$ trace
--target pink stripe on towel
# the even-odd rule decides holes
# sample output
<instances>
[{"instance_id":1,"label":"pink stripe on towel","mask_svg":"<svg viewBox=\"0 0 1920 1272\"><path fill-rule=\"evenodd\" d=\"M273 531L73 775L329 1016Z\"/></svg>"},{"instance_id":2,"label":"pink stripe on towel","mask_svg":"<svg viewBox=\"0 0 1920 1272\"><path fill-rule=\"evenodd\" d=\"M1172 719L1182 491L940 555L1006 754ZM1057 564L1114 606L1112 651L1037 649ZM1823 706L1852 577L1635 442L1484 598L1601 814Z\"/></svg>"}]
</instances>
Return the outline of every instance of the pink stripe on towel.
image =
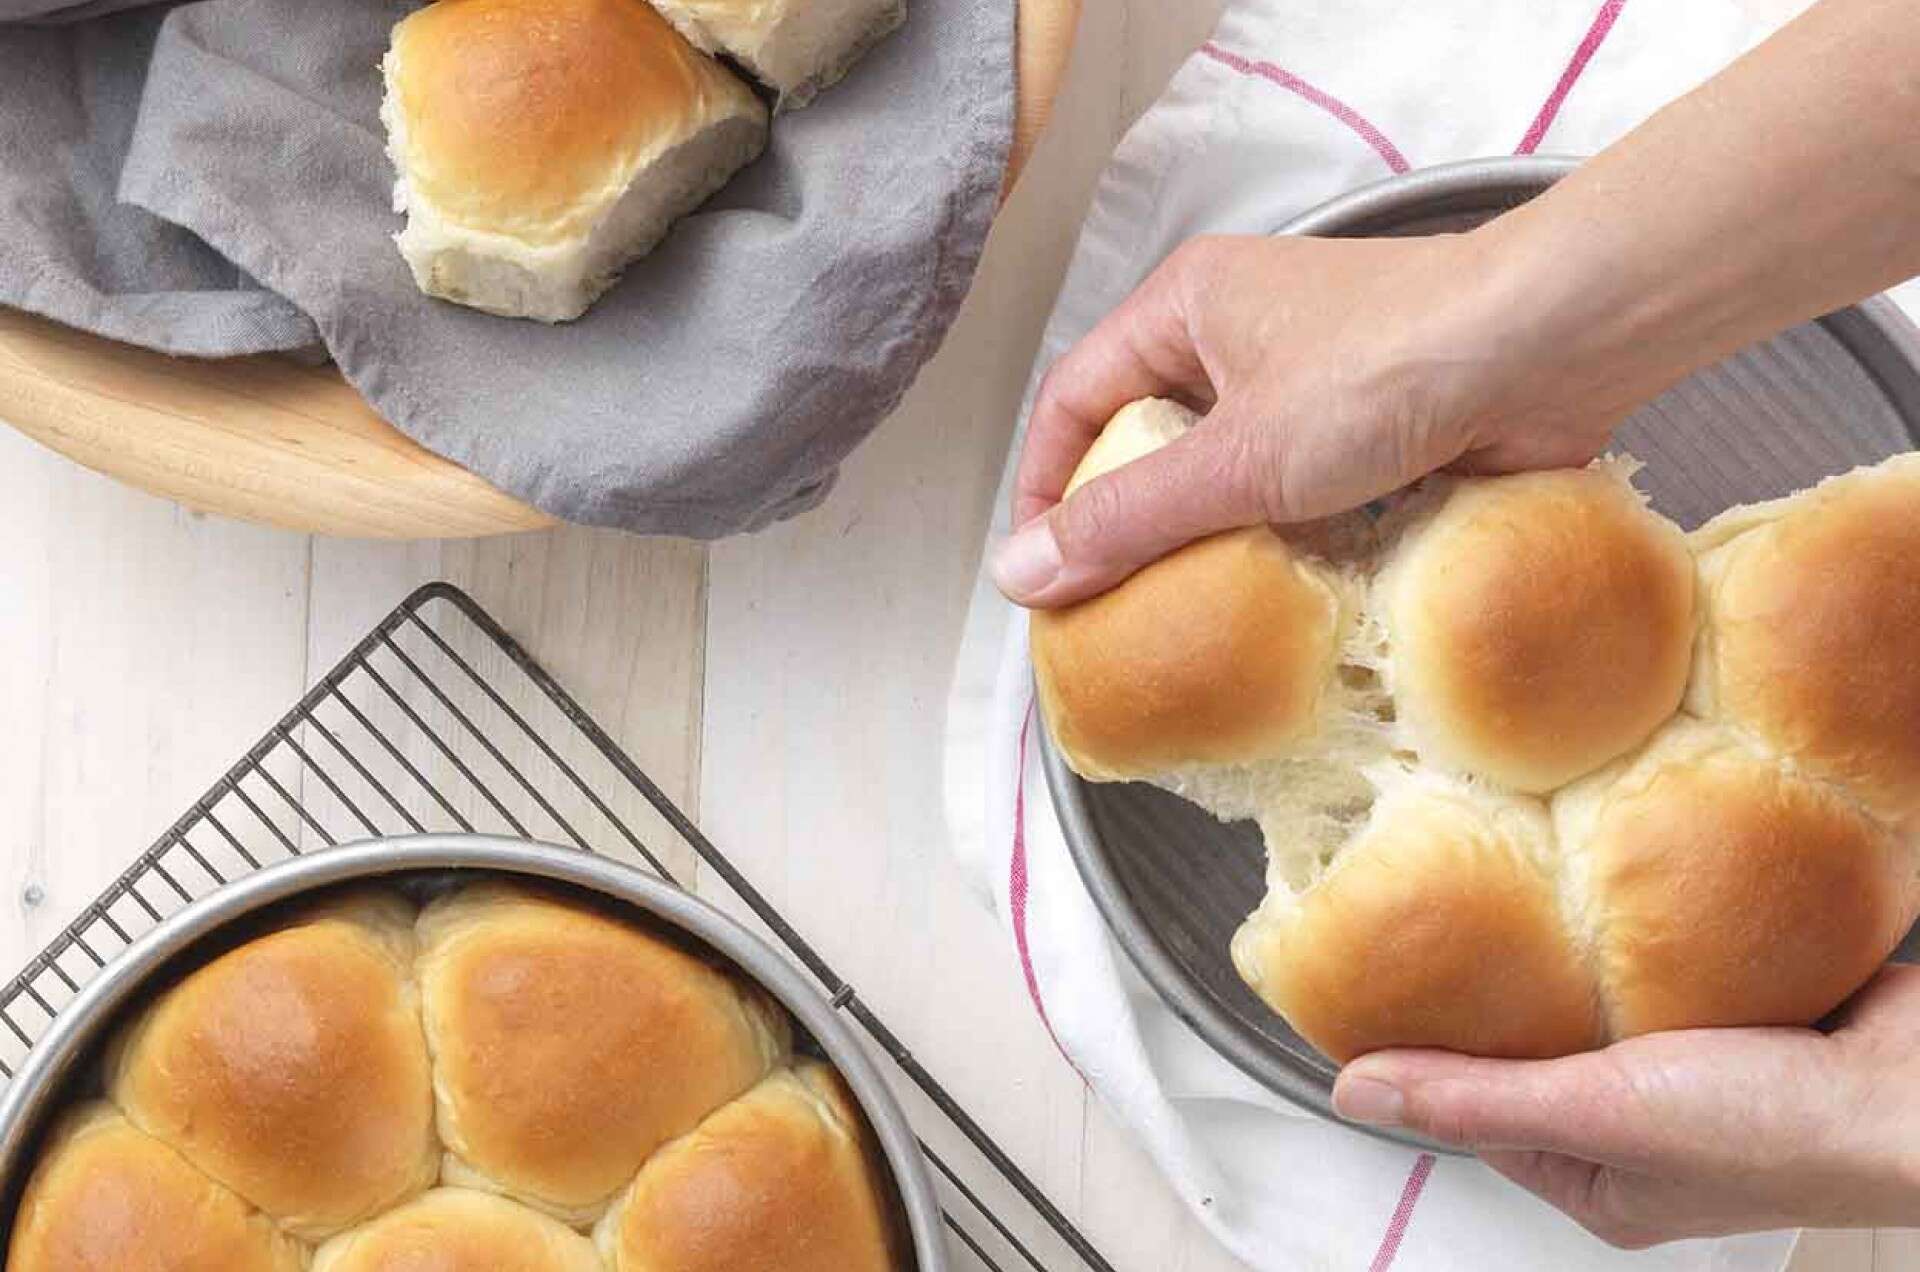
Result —
<instances>
[{"instance_id":1,"label":"pink stripe on towel","mask_svg":"<svg viewBox=\"0 0 1920 1272\"><path fill-rule=\"evenodd\" d=\"M1596 16L1548 98L1528 128L1515 154L1528 155L1535 153L1571 91L1610 32L1624 7L1626 0L1605 0Z\"/></svg>"},{"instance_id":2,"label":"pink stripe on towel","mask_svg":"<svg viewBox=\"0 0 1920 1272\"><path fill-rule=\"evenodd\" d=\"M1392 1266L1402 1245L1414 1211L1435 1165L1435 1156L1423 1152L1416 1160L1403 1187L1401 1196L1377 1251L1369 1267L1369 1272L1387 1272Z\"/></svg>"},{"instance_id":3,"label":"pink stripe on towel","mask_svg":"<svg viewBox=\"0 0 1920 1272\"><path fill-rule=\"evenodd\" d=\"M1030 998L1056 1048L1066 1055L1053 1029L1042 998L1030 953L1027 931L1027 913L1029 886L1025 832L1025 797L1028 748L1035 708L1030 702L1022 724L1018 746L1012 848L1009 872L1009 904L1017 952Z\"/></svg>"},{"instance_id":4,"label":"pink stripe on towel","mask_svg":"<svg viewBox=\"0 0 1920 1272\"><path fill-rule=\"evenodd\" d=\"M1396 175L1408 171L1410 166L1405 157L1377 127L1352 107L1295 75L1272 63L1252 60L1209 41L1199 49L1203 55L1243 75L1264 79L1295 94L1333 116L1367 143L1385 162Z\"/></svg>"}]
</instances>

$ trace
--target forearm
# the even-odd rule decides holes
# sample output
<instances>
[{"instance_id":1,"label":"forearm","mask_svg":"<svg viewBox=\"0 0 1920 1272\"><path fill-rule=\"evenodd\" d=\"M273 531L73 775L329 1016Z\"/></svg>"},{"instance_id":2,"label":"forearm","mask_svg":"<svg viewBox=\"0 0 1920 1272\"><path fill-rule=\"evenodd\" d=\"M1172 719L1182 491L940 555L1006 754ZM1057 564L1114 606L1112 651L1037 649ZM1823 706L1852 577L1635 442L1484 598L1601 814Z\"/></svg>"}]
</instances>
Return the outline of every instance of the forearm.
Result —
<instances>
[{"instance_id":1,"label":"forearm","mask_svg":"<svg viewBox=\"0 0 1920 1272\"><path fill-rule=\"evenodd\" d=\"M1486 276L1484 299L1508 318L1500 351L1501 400L1523 410L1582 409L1623 413L1689 373L1754 341L1920 273L1920 5L1908 0L1827 0L1713 80L1670 106L1539 199L1471 235Z\"/></svg>"}]
</instances>

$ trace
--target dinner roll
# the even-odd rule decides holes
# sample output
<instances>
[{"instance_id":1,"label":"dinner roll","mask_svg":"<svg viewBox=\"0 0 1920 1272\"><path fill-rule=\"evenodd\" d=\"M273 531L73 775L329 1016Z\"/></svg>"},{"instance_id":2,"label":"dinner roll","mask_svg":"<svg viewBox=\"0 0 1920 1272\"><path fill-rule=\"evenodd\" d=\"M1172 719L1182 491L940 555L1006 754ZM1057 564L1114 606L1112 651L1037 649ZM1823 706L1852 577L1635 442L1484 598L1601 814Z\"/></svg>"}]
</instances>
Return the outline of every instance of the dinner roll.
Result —
<instances>
[{"instance_id":1,"label":"dinner roll","mask_svg":"<svg viewBox=\"0 0 1920 1272\"><path fill-rule=\"evenodd\" d=\"M552 1218L490 1193L442 1187L329 1241L316 1252L311 1272L605 1272L591 1241Z\"/></svg>"},{"instance_id":2,"label":"dinner roll","mask_svg":"<svg viewBox=\"0 0 1920 1272\"><path fill-rule=\"evenodd\" d=\"M1884 817L1920 829L1920 454L1832 480L1796 498L1730 514L1700 531L1707 623L1691 697L1693 711L1749 729L1769 749L1836 783Z\"/></svg>"},{"instance_id":3,"label":"dinner roll","mask_svg":"<svg viewBox=\"0 0 1920 1272\"><path fill-rule=\"evenodd\" d=\"M1486 1056L1539 1059L1586 1050L1603 1039L1594 980L1570 932L1557 889L1552 837L1545 807L1530 799L1490 795L1433 774L1395 774L1364 825L1321 878L1298 897L1278 886L1236 935L1231 952L1244 980L1309 1043L1339 1062L1387 1046L1435 1047Z\"/></svg>"},{"instance_id":4,"label":"dinner roll","mask_svg":"<svg viewBox=\"0 0 1920 1272\"><path fill-rule=\"evenodd\" d=\"M744 84L692 46L642 0L438 0L397 24L384 65L386 96L381 111L397 176L395 204L408 218L396 240L422 292L494 313L557 322L579 317L627 262L653 249L675 219L691 211L762 151L767 135L766 109Z\"/></svg>"},{"instance_id":5,"label":"dinner roll","mask_svg":"<svg viewBox=\"0 0 1920 1272\"><path fill-rule=\"evenodd\" d=\"M5 1265L9 1272L297 1272L304 1266L298 1248L232 1192L214 1182L165 1145L135 1128L110 1106L94 1102L68 1113L43 1149L16 1213Z\"/></svg>"},{"instance_id":6,"label":"dinner roll","mask_svg":"<svg viewBox=\"0 0 1920 1272\"><path fill-rule=\"evenodd\" d=\"M366 892L318 907L192 972L136 1020L108 1055L110 1095L133 1122L302 1237L324 1236L404 1199L432 1183L437 1163L428 1061L411 979L412 911L399 897Z\"/></svg>"},{"instance_id":7,"label":"dinner roll","mask_svg":"<svg viewBox=\"0 0 1920 1272\"><path fill-rule=\"evenodd\" d=\"M1505 1058L1556 1056L1657 1029L1817 1023L1866 981L1920 914L1920 454L1900 456L1787 499L1731 511L1690 537L1651 511L1632 488L1630 460L1488 478L1433 477L1387 504L1368 537L1220 536L1170 556L1092 602L1032 618L1032 655L1040 704L1063 758L1091 781L1151 780L1226 818L1256 820L1267 850L1267 897L1231 942L1240 976L1307 1041L1339 1062L1381 1047L1430 1046ZM1174 440L1195 418L1172 404L1144 402L1122 411L1086 455L1076 484Z\"/></svg>"},{"instance_id":8,"label":"dinner roll","mask_svg":"<svg viewBox=\"0 0 1920 1272\"><path fill-rule=\"evenodd\" d=\"M781 1070L706 1120L692 1133L660 1150L596 1229L596 1243L613 1272L734 1272L738 1269L778 1269L782 1272L892 1272L891 1235L868 1132L848 1092L829 1067L804 1061L795 1069Z\"/></svg>"},{"instance_id":9,"label":"dinner roll","mask_svg":"<svg viewBox=\"0 0 1920 1272\"><path fill-rule=\"evenodd\" d=\"M1866 981L1894 949L1914 917L1916 864L1912 853L1838 792L1757 754L1728 731L1682 717L1643 752L1558 794L1552 808L1569 869L1583 884L1586 919L1615 1037L1667 1029L1744 1025L1806 1025L1820 1018Z\"/></svg>"},{"instance_id":10,"label":"dinner roll","mask_svg":"<svg viewBox=\"0 0 1920 1272\"><path fill-rule=\"evenodd\" d=\"M1039 697L1051 737L1068 763L1083 776L1103 781L1158 777L1197 766L1245 764L1287 756L1317 732L1333 709L1342 618L1340 583L1332 569L1298 554L1265 526L1202 539L1143 569L1116 589L1072 606L1033 613L1030 646ZM1115 416L1083 461L1068 491L1172 441L1191 424L1193 413L1171 402L1151 400L1131 405Z\"/></svg>"},{"instance_id":11,"label":"dinner roll","mask_svg":"<svg viewBox=\"0 0 1920 1272\"><path fill-rule=\"evenodd\" d=\"M490 884L469 887L431 902L420 917L420 977L426 1029L433 1056L439 1130L447 1148L444 1182L504 1193L578 1225L590 1223L660 1145L693 1129L707 1114L759 1082L788 1053L788 1027L783 1013L763 995L687 952L580 902L530 890Z\"/></svg>"},{"instance_id":12,"label":"dinner roll","mask_svg":"<svg viewBox=\"0 0 1920 1272\"><path fill-rule=\"evenodd\" d=\"M1545 793L1641 745L1680 705L1687 681L1694 635L1695 572L1683 534L1647 509L1618 466L1436 483L1428 505L1398 536L1377 578L1379 615L1391 650L1385 672L1401 718L1422 760L1450 771L1484 776L1516 792Z\"/></svg>"},{"instance_id":13,"label":"dinner roll","mask_svg":"<svg viewBox=\"0 0 1920 1272\"><path fill-rule=\"evenodd\" d=\"M655 0L657 8L691 41L708 52L726 52L780 94L782 106L803 106L820 90L838 81L863 53L905 21L905 0Z\"/></svg>"}]
</instances>

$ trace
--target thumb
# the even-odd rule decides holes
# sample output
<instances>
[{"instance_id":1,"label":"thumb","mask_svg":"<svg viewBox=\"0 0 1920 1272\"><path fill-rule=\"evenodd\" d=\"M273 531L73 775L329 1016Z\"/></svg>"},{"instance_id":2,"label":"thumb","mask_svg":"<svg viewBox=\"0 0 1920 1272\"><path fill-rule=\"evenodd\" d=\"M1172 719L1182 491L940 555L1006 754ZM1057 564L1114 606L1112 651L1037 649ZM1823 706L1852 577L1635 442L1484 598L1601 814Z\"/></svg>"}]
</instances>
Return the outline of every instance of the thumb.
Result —
<instances>
[{"instance_id":1,"label":"thumb","mask_svg":"<svg viewBox=\"0 0 1920 1272\"><path fill-rule=\"evenodd\" d=\"M1249 434L1216 411L1170 444L1087 483L1066 500L1018 529L996 551L990 568L997 586L1014 602L1037 609L1065 605L1108 590L1139 569L1187 543L1218 532L1269 520Z\"/></svg>"},{"instance_id":2,"label":"thumb","mask_svg":"<svg viewBox=\"0 0 1920 1272\"><path fill-rule=\"evenodd\" d=\"M1431 1051L1380 1052L1354 1061L1341 1072L1334 1090L1334 1110L1350 1121L1403 1128L1445 1144L1473 1150L1542 1150L1629 1169L1647 1169L1695 1150L1694 1127L1664 1100L1650 1095L1643 1071L1607 1050L1546 1061L1487 1060Z\"/></svg>"}]
</instances>

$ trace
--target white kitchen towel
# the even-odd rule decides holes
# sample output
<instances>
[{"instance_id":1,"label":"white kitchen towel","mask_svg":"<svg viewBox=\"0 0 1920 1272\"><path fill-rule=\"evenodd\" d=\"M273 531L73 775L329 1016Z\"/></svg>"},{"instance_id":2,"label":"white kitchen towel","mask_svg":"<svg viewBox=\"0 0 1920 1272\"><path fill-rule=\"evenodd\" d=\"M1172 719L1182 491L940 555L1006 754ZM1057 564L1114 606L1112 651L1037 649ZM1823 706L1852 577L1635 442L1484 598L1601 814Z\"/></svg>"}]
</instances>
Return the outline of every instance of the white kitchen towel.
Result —
<instances>
[{"instance_id":1,"label":"white kitchen towel","mask_svg":"<svg viewBox=\"0 0 1920 1272\"><path fill-rule=\"evenodd\" d=\"M1774 1272L1788 1259L1792 1233L1681 1243L1639 1253L1617 1252L1477 1163L1402 1150L1303 1113L1255 1084L1193 1035L1147 987L1109 936L1068 855L1035 752L1025 620L982 580L975 595L949 706L947 804L956 851L1008 925L1032 999L1065 1056L1150 1153L1198 1218L1247 1264L1261 1270L1366 1269L1370 1272L1645 1269ZM1232 0L1217 29L1120 145L1101 182L1035 365L1035 377L1114 306L1178 243L1198 233L1267 233L1318 202L1408 168L1516 152L1591 154L1723 66L1766 32L1724 0ZM1006 532L1005 482L992 533Z\"/></svg>"}]
</instances>

